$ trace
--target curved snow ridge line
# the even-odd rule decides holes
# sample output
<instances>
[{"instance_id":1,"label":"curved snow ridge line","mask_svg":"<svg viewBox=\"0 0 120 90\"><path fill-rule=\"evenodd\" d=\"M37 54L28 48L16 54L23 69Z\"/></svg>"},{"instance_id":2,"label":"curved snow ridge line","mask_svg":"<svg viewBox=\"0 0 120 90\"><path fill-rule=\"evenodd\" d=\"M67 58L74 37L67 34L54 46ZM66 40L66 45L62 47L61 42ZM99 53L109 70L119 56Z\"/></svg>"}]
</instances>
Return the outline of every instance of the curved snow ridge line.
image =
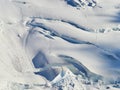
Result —
<instances>
[{"instance_id":1,"label":"curved snow ridge line","mask_svg":"<svg viewBox=\"0 0 120 90\"><path fill-rule=\"evenodd\" d=\"M68 20L58 19L52 18L38 17L29 17L33 20L32 21L31 23L35 22L35 19L38 19L52 21L58 21L69 24L70 25L81 30L94 33L96 32L92 29L88 28L87 28L84 26L78 24L72 21Z\"/></svg>"},{"instance_id":2,"label":"curved snow ridge line","mask_svg":"<svg viewBox=\"0 0 120 90\"><path fill-rule=\"evenodd\" d=\"M34 24L28 24L30 25L34 27L35 28L36 27L43 28L41 29L49 31L51 36L55 37L53 36L55 36L59 37L70 43L75 44L88 44L93 45L91 42L78 40L79 39L75 38L62 34L60 34L54 30L48 27L41 23L38 23ZM54 38L51 37L51 38L52 39ZM43 34L42 32L41 34ZM48 37L48 36L47 35L47 37Z\"/></svg>"},{"instance_id":3,"label":"curved snow ridge line","mask_svg":"<svg viewBox=\"0 0 120 90\"><path fill-rule=\"evenodd\" d=\"M71 21L68 21L62 20L60 21L71 25L81 30L90 32L94 32L94 30L92 29L87 28L83 26L81 26Z\"/></svg>"},{"instance_id":4,"label":"curved snow ridge line","mask_svg":"<svg viewBox=\"0 0 120 90\"><path fill-rule=\"evenodd\" d=\"M33 29L35 27L43 28L41 29L46 30L50 32L50 35L45 35L45 37L47 37L51 39L54 39L54 35L55 36L59 37L70 43L77 44L86 44L93 45L98 48L101 49L101 50L106 52L106 55L108 55L114 58L114 60L120 60L120 58L116 55L110 51L104 48L103 48L96 44L90 42L84 41L79 40L75 38L62 34L60 34L53 29L46 26L42 23L37 23L34 21L36 20L33 20L31 21L32 23L29 23L32 27L33 25ZM32 22L34 22L36 23L34 23ZM49 18L49 20L50 20L50 19ZM38 32L39 32L39 31L38 30ZM40 33L41 33L41 32L40 31Z\"/></svg>"},{"instance_id":5,"label":"curved snow ridge line","mask_svg":"<svg viewBox=\"0 0 120 90\"><path fill-rule=\"evenodd\" d=\"M85 44L94 45L94 44L88 41L85 41L79 40L76 38L71 37L66 35L61 35L61 38L69 42L69 43L76 44Z\"/></svg>"},{"instance_id":6,"label":"curved snow ridge line","mask_svg":"<svg viewBox=\"0 0 120 90\"><path fill-rule=\"evenodd\" d=\"M73 44L90 44L93 45L94 44L88 41L82 41L77 39L77 38L73 38L73 37L68 36L64 34L60 34L53 29L48 27L42 23L37 23L37 22L34 22L34 20L32 20L32 21L27 23L26 25L31 27L32 26L32 28L36 28L36 27L42 28L42 29L50 32L50 35L45 35L46 37L53 39L51 36L56 36L59 37L70 43L73 43ZM42 35L43 33L40 32ZM39 32L39 31L38 31Z\"/></svg>"},{"instance_id":7,"label":"curved snow ridge line","mask_svg":"<svg viewBox=\"0 0 120 90\"><path fill-rule=\"evenodd\" d=\"M106 28L102 28L95 30L91 29L93 28L88 28L84 26L78 24L72 21L68 20L58 19L52 18L38 17L29 17L32 19L32 23L35 22L35 19L38 19L52 21L58 21L69 24L70 25L81 30L86 31L92 33L104 33L114 31L120 31L120 25L115 26L117 27L108 28L110 27Z\"/></svg>"},{"instance_id":8,"label":"curved snow ridge line","mask_svg":"<svg viewBox=\"0 0 120 90\"><path fill-rule=\"evenodd\" d=\"M54 39L54 35L55 36L59 37L70 43L75 44L85 44L92 45L100 49L104 52L105 52L105 54L110 56L114 58L114 60L116 60L120 61L120 59L117 55L106 49L99 46L99 45L92 43L88 41L83 41L79 40L76 38L71 37L64 34L60 34L53 29L46 26L42 23L36 23L35 20L34 19L31 21L32 23L27 23L28 26L32 26L32 28L38 27L43 29L44 30L51 32L50 33L50 35L46 35L41 32L36 30L38 32L42 34L46 37L48 37L50 39ZM50 19L48 18L48 20L52 20ZM35 23L33 23L34 21Z\"/></svg>"},{"instance_id":9,"label":"curved snow ridge line","mask_svg":"<svg viewBox=\"0 0 120 90\"><path fill-rule=\"evenodd\" d=\"M67 62L71 64L81 72L82 72L85 76L86 77L93 80L94 81L96 81L96 79L103 79L104 78L100 75L98 75L92 72L80 62L72 57L71 56L61 55L63 54L59 55L58 56ZM96 77L97 77L98 78L96 78Z\"/></svg>"},{"instance_id":10,"label":"curved snow ridge line","mask_svg":"<svg viewBox=\"0 0 120 90\"><path fill-rule=\"evenodd\" d=\"M23 45L26 50L26 48L30 35L31 35L32 32L33 34L33 28L30 28L28 32L26 34L24 38L24 43L23 41L24 44Z\"/></svg>"}]
</instances>

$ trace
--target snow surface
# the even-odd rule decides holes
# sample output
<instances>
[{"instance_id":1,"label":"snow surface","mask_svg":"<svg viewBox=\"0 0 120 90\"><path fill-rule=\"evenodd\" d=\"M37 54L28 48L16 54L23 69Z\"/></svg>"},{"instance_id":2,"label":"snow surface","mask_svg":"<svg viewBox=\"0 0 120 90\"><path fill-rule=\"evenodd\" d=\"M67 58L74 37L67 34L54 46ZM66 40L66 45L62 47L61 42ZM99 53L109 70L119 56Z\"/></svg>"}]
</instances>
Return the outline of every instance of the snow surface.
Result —
<instances>
[{"instance_id":1,"label":"snow surface","mask_svg":"<svg viewBox=\"0 0 120 90\"><path fill-rule=\"evenodd\" d=\"M62 90L107 90L105 89L114 90L119 90L120 88L120 41L120 0L0 0L0 90Z\"/></svg>"}]
</instances>

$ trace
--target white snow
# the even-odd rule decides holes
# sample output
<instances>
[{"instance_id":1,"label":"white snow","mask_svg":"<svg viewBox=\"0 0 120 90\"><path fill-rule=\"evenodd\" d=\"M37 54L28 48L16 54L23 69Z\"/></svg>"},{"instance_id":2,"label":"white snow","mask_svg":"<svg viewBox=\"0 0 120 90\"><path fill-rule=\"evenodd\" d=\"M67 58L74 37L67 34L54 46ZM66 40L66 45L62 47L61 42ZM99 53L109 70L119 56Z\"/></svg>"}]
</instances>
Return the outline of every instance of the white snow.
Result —
<instances>
[{"instance_id":1,"label":"white snow","mask_svg":"<svg viewBox=\"0 0 120 90\"><path fill-rule=\"evenodd\" d=\"M100 86L98 82L94 85L88 85L84 83L80 82L81 86L84 90L107 90L105 89L108 85L110 90L119 90L119 87L114 87L110 82L120 81L120 47L120 7L119 9L120 1L118 0L70 0L77 3L81 5L81 3L85 3L85 5L81 6L73 6L69 4L64 0L0 0L0 90L47 90L56 89L51 85L54 83L59 82L64 79L69 78L69 80L75 80L74 82L70 81L75 84L75 88L73 88L69 85L62 90L80 90L78 82L75 78L76 76L74 72L78 71L82 72L84 68L88 74L93 73L90 77L97 77L93 75L103 76L103 82L107 82L107 85ZM61 72L61 67L65 67L65 73L69 72L73 75L66 75L64 77L60 76ZM33 62L34 58L40 68L36 68L35 64ZM53 78L50 82L48 78ZM44 56L38 55L42 53ZM89 5L91 2L92 6ZM83 72L85 75L85 70ZM62 55L63 57L59 57ZM67 56L67 60L65 60ZM73 76L74 78L70 77Z\"/></svg>"}]
</instances>

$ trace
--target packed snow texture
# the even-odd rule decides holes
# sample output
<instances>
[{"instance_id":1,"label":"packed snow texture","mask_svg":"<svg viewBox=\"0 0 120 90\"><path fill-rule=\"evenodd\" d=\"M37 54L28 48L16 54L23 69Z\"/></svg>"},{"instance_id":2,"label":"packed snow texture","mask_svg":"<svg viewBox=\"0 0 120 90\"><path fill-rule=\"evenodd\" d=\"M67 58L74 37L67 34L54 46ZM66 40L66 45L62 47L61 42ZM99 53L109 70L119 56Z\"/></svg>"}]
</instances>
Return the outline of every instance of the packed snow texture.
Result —
<instances>
[{"instance_id":1,"label":"packed snow texture","mask_svg":"<svg viewBox=\"0 0 120 90\"><path fill-rule=\"evenodd\" d=\"M108 90L120 90L120 0L0 0L0 90Z\"/></svg>"}]
</instances>

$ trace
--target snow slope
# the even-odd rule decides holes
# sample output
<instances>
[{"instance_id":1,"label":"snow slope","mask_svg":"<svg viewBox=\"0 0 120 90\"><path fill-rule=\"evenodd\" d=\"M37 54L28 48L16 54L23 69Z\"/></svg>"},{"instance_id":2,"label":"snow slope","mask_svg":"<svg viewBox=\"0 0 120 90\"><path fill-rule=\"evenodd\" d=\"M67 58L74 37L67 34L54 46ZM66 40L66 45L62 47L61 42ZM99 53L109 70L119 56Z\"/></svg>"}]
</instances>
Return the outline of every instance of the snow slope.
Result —
<instances>
[{"instance_id":1,"label":"snow slope","mask_svg":"<svg viewBox=\"0 0 120 90\"><path fill-rule=\"evenodd\" d=\"M0 0L0 62L0 90L24 90L28 89L33 90L40 90L44 89L49 90L53 89L54 90L64 88L61 90L79 90L80 86L84 90L106 90L106 88L113 90L119 89L120 75L120 42L120 1L118 0L56 0ZM63 70L66 75L60 76ZM78 76L81 76L79 81L77 80ZM61 80L65 81L61 85Z\"/></svg>"}]
</instances>

